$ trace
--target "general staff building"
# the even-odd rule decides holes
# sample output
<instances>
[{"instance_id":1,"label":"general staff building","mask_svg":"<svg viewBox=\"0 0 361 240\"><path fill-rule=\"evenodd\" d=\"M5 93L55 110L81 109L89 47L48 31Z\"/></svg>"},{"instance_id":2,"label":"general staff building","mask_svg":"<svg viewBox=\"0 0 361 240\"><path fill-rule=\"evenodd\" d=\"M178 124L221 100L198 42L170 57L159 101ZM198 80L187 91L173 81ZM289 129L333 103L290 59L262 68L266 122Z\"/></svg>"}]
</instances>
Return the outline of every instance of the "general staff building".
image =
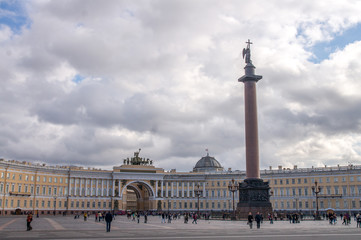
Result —
<instances>
[{"instance_id":1,"label":"general staff building","mask_svg":"<svg viewBox=\"0 0 361 240\"><path fill-rule=\"evenodd\" d=\"M10 160L0 159L0 215L19 214L29 211L41 214L70 214L88 212L92 213L100 211L153 211L190 212L195 211L219 213L232 211L233 203L232 193L228 190L233 178L237 183L243 181L245 177L245 171L225 170L217 160L207 154L198 161L191 172L166 171L153 165L153 161L138 157L139 153L135 153L133 157L124 160L122 165L113 167L113 170L106 170L68 166L48 166L44 164L35 164ZM350 165L315 168L299 168L295 165L292 169L280 167L261 171L261 178L270 183L271 191L271 200L274 211L283 213L301 211L308 215L316 211L316 197L312 188L317 184L320 191L317 197L318 206L321 213L326 211L345 212L358 212L361 207L361 166ZM234 199L236 207L239 197L237 191Z\"/></svg>"}]
</instances>

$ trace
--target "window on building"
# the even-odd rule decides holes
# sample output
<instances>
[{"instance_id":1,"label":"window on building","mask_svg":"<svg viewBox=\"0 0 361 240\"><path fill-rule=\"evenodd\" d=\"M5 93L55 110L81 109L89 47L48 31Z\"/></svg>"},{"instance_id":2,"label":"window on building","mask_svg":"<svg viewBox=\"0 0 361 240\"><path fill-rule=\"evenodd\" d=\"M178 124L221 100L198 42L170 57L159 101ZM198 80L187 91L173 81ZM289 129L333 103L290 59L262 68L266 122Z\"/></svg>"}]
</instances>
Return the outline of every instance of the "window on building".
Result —
<instances>
[{"instance_id":1,"label":"window on building","mask_svg":"<svg viewBox=\"0 0 361 240\"><path fill-rule=\"evenodd\" d=\"M334 188L334 194L339 194L339 188L340 187L336 186Z\"/></svg>"},{"instance_id":2,"label":"window on building","mask_svg":"<svg viewBox=\"0 0 361 240\"><path fill-rule=\"evenodd\" d=\"M342 177L342 182L346 182L346 177Z\"/></svg>"},{"instance_id":3,"label":"window on building","mask_svg":"<svg viewBox=\"0 0 361 240\"><path fill-rule=\"evenodd\" d=\"M289 179L286 179L286 184L289 184Z\"/></svg>"},{"instance_id":4,"label":"window on building","mask_svg":"<svg viewBox=\"0 0 361 240\"><path fill-rule=\"evenodd\" d=\"M52 177L49 177L49 183L52 183Z\"/></svg>"},{"instance_id":5,"label":"window on building","mask_svg":"<svg viewBox=\"0 0 361 240\"><path fill-rule=\"evenodd\" d=\"M79 208L79 201L76 201L76 208ZM100 202L99 201L99 203L100 203Z\"/></svg>"},{"instance_id":6,"label":"window on building","mask_svg":"<svg viewBox=\"0 0 361 240\"><path fill-rule=\"evenodd\" d=\"M307 183L307 178L304 178L304 183Z\"/></svg>"},{"instance_id":7,"label":"window on building","mask_svg":"<svg viewBox=\"0 0 361 240\"><path fill-rule=\"evenodd\" d=\"M334 181L335 183L338 182L338 177L334 177Z\"/></svg>"},{"instance_id":8,"label":"window on building","mask_svg":"<svg viewBox=\"0 0 361 240\"><path fill-rule=\"evenodd\" d=\"M307 196L308 196L308 187L304 187L304 195Z\"/></svg>"},{"instance_id":9,"label":"window on building","mask_svg":"<svg viewBox=\"0 0 361 240\"><path fill-rule=\"evenodd\" d=\"M203 202L200 202L200 208L203 209Z\"/></svg>"},{"instance_id":10,"label":"window on building","mask_svg":"<svg viewBox=\"0 0 361 240\"><path fill-rule=\"evenodd\" d=\"M300 188L298 188L298 195L301 196L302 194L302 189Z\"/></svg>"},{"instance_id":11,"label":"window on building","mask_svg":"<svg viewBox=\"0 0 361 240\"><path fill-rule=\"evenodd\" d=\"M45 184L46 180L46 177L43 177L43 181Z\"/></svg>"},{"instance_id":12,"label":"window on building","mask_svg":"<svg viewBox=\"0 0 361 240\"><path fill-rule=\"evenodd\" d=\"M356 195L355 192L355 186L350 186L350 192L351 196L355 196Z\"/></svg>"},{"instance_id":13,"label":"window on building","mask_svg":"<svg viewBox=\"0 0 361 240\"><path fill-rule=\"evenodd\" d=\"M83 209L85 204L84 201L81 202L81 206Z\"/></svg>"},{"instance_id":14,"label":"window on building","mask_svg":"<svg viewBox=\"0 0 361 240\"><path fill-rule=\"evenodd\" d=\"M350 182L354 182L354 176L350 176Z\"/></svg>"},{"instance_id":15,"label":"window on building","mask_svg":"<svg viewBox=\"0 0 361 240\"><path fill-rule=\"evenodd\" d=\"M297 180L298 185L299 184L301 184L301 179L299 177Z\"/></svg>"},{"instance_id":16,"label":"window on building","mask_svg":"<svg viewBox=\"0 0 361 240\"><path fill-rule=\"evenodd\" d=\"M184 207L185 209L189 206L187 206L187 202L184 203Z\"/></svg>"},{"instance_id":17,"label":"window on building","mask_svg":"<svg viewBox=\"0 0 361 240\"><path fill-rule=\"evenodd\" d=\"M281 201L281 209L284 209L284 203L285 202Z\"/></svg>"},{"instance_id":18,"label":"window on building","mask_svg":"<svg viewBox=\"0 0 361 240\"><path fill-rule=\"evenodd\" d=\"M49 200L47 206L49 209L50 205L50 201Z\"/></svg>"},{"instance_id":19,"label":"window on building","mask_svg":"<svg viewBox=\"0 0 361 240\"><path fill-rule=\"evenodd\" d=\"M356 208L356 201L352 200L352 208Z\"/></svg>"},{"instance_id":20,"label":"window on building","mask_svg":"<svg viewBox=\"0 0 361 240\"><path fill-rule=\"evenodd\" d=\"M63 183L63 178L59 178L59 182L62 183Z\"/></svg>"},{"instance_id":21,"label":"window on building","mask_svg":"<svg viewBox=\"0 0 361 240\"><path fill-rule=\"evenodd\" d=\"M277 185L277 179L275 179L274 182L275 185Z\"/></svg>"},{"instance_id":22,"label":"window on building","mask_svg":"<svg viewBox=\"0 0 361 240\"><path fill-rule=\"evenodd\" d=\"M25 175L25 181L28 181L29 180L29 176L27 175Z\"/></svg>"},{"instance_id":23,"label":"window on building","mask_svg":"<svg viewBox=\"0 0 361 240\"><path fill-rule=\"evenodd\" d=\"M215 209L215 204L216 203L212 202L212 209Z\"/></svg>"},{"instance_id":24,"label":"window on building","mask_svg":"<svg viewBox=\"0 0 361 240\"><path fill-rule=\"evenodd\" d=\"M324 180L320 177L319 179L319 183L322 183L323 181Z\"/></svg>"},{"instance_id":25,"label":"window on building","mask_svg":"<svg viewBox=\"0 0 361 240\"><path fill-rule=\"evenodd\" d=\"M51 195L52 191L52 188L50 187L48 187L48 195Z\"/></svg>"},{"instance_id":26,"label":"window on building","mask_svg":"<svg viewBox=\"0 0 361 240\"><path fill-rule=\"evenodd\" d=\"M343 193L341 193L345 196L347 196L347 186L343 186L342 189Z\"/></svg>"},{"instance_id":27,"label":"window on building","mask_svg":"<svg viewBox=\"0 0 361 240\"><path fill-rule=\"evenodd\" d=\"M288 200L286 203L287 209L290 209L290 202Z\"/></svg>"},{"instance_id":28,"label":"window on building","mask_svg":"<svg viewBox=\"0 0 361 240\"><path fill-rule=\"evenodd\" d=\"M211 192L212 195L210 196L215 197L215 191L213 189Z\"/></svg>"},{"instance_id":29,"label":"window on building","mask_svg":"<svg viewBox=\"0 0 361 240\"><path fill-rule=\"evenodd\" d=\"M357 181L361 182L359 181L361 181L361 176L357 176Z\"/></svg>"},{"instance_id":30,"label":"window on building","mask_svg":"<svg viewBox=\"0 0 361 240\"><path fill-rule=\"evenodd\" d=\"M18 192L21 192L21 185L18 185Z\"/></svg>"},{"instance_id":31,"label":"window on building","mask_svg":"<svg viewBox=\"0 0 361 240\"><path fill-rule=\"evenodd\" d=\"M58 178L54 177L54 183L57 183L57 179Z\"/></svg>"},{"instance_id":32,"label":"window on building","mask_svg":"<svg viewBox=\"0 0 361 240\"><path fill-rule=\"evenodd\" d=\"M75 202L71 201L71 208L74 208L74 203Z\"/></svg>"},{"instance_id":33,"label":"window on building","mask_svg":"<svg viewBox=\"0 0 361 240\"><path fill-rule=\"evenodd\" d=\"M95 208L95 202L92 202L92 207ZM165 209L165 204L164 207Z\"/></svg>"},{"instance_id":34,"label":"window on building","mask_svg":"<svg viewBox=\"0 0 361 240\"><path fill-rule=\"evenodd\" d=\"M283 180L282 179L279 180L281 185L282 183L283 185Z\"/></svg>"},{"instance_id":35,"label":"window on building","mask_svg":"<svg viewBox=\"0 0 361 240\"><path fill-rule=\"evenodd\" d=\"M302 209L302 201L300 201L298 202L299 206L299 209Z\"/></svg>"},{"instance_id":36,"label":"window on building","mask_svg":"<svg viewBox=\"0 0 361 240\"><path fill-rule=\"evenodd\" d=\"M295 179L292 179L292 184L295 184Z\"/></svg>"},{"instance_id":37,"label":"window on building","mask_svg":"<svg viewBox=\"0 0 361 240\"><path fill-rule=\"evenodd\" d=\"M24 207L27 207L27 200L24 200Z\"/></svg>"},{"instance_id":38,"label":"window on building","mask_svg":"<svg viewBox=\"0 0 361 240\"><path fill-rule=\"evenodd\" d=\"M338 199L336 201L336 208L340 208L340 203Z\"/></svg>"}]
</instances>

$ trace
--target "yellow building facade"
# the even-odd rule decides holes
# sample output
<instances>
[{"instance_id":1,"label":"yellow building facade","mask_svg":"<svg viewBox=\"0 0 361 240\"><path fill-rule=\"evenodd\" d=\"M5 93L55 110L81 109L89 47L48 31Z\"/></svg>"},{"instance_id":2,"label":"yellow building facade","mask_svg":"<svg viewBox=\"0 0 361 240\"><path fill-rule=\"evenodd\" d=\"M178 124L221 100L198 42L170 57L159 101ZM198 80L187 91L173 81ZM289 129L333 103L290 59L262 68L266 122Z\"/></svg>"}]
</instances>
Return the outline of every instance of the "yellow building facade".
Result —
<instances>
[{"instance_id":1,"label":"yellow building facade","mask_svg":"<svg viewBox=\"0 0 361 240\"><path fill-rule=\"evenodd\" d=\"M191 172L164 171L160 168L156 168L149 159L141 159L138 154L129 159L125 159L123 165L113 167L113 170L103 170L91 168L60 166L49 166L16 161L0 160L0 207L1 215L18 214L30 211L41 214L56 214L107 211L174 211L178 212L191 211L211 212L216 213L231 212L233 208L233 195L227 188L233 179L239 182L243 181L246 173L242 171L225 171L218 161L208 155L200 159ZM361 166L351 166L344 166L317 168L299 168L287 169L281 168L261 171L261 176L264 180L269 181L272 193L271 200L275 212L289 212L300 211L310 214L316 211L318 201L318 207L321 213L330 210L338 212L358 212L361 207ZM312 189L316 182L320 188L317 201ZM236 191L234 201L236 207L239 197ZM195 194L195 190L199 191L200 195Z\"/></svg>"}]
</instances>

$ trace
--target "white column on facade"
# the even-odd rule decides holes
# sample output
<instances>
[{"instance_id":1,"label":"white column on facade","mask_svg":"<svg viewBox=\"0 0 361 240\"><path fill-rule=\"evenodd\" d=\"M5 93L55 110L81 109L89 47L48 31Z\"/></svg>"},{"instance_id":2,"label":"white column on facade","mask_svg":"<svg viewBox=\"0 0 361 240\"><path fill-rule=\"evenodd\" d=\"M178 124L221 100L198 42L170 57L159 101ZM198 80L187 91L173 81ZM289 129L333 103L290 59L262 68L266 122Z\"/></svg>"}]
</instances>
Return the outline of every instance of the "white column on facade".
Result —
<instances>
[{"instance_id":1,"label":"white column on facade","mask_svg":"<svg viewBox=\"0 0 361 240\"><path fill-rule=\"evenodd\" d=\"M203 184L203 197L206 197L205 182L204 181Z\"/></svg>"},{"instance_id":2,"label":"white column on facade","mask_svg":"<svg viewBox=\"0 0 361 240\"><path fill-rule=\"evenodd\" d=\"M101 184L101 192L100 196L103 196L103 179L100 180Z\"/></svg>"},{"instance_id":3,"label":"white column on facade","mask_svg":"<svg viewBox=\"0 0 361 240\"><path fill-rule=\"evenodd\" d=\"M168 194L168 180L166 183L166 192L165 196L168 197L169 197Z\"/></svg>"},{"instance_id":4,"label":"white column on facade","mask_svg":"<svg viewBox=\"0 0 361 240\"><path fill-rule=\"evenodd\" d=\"M94 180L95 179L90 179L90 185L91 191L90 195L93 196Z\"/></svg>"},{"instance_id":5,"label":"white column on facade","mask_svg":"<svg viewBox=\"0 0 361 240\"><path fill-rule=\"evenodd\" d=\"M85 191L84 192L84 196L88 196L87 195L88 186L87 188L88 180L86 177L84 180L84 187Z\"/></svg>"},{"instance_id":6,"label":"white column on facade","mask_svg":"<svg viewBox=\"0 0 361 240\"><path fill-rule=\"evenodd\" d=\"M187 197L190 197L189 190L190 183L188 181L187 183Z\"/></svg>"},{"instance_id":7,"label":"white column on facade","mask_svg":"<svg viewBox=\"0 0 361 240\"><path fill-rule=\"evenodd\" d=\"M71 195L72 186L71 183L71 179L72 178L68 179L70 182L69 183L69 187L68 192L69 190L68 195ZM35 190L36 192L36 189Z\"/></svg>"},{"instance_id":8,"label":"white column on facade","mask_svg":"<svg viewBox=\"0 0 361 240\"><path fill-rule=\"evenodd\" d=\"M182 192L181 196L184 197L184 182L182 182Z\"/></svg>"},{"instance_id":9,"label":"white column on facade","mask_svg":"<svg viewBox=\"0 0 361 240\"><path fill-rule=\"evenodd\" d=\"M180 197L179 194L179 189L178 185L179 185L177 181L176 183L176 197Z\"/></svg>"},{"instance_id":10,"label":"white column on facade","mask_svg":"<svg viewBox=\"0 0 361 240\"><path fill-rule=\"evenodd\" d=\"M96 192L95 196L98 196L98 179L96 179L95 182L95 186Z\"/></svg>"},{"instance_id":11,"label":"white column on facade","mask_svg":"<svg viewBox=\"0 0 361 240\"><path fill-rule=\"evenodd\" d=\"M85 196L83 194L83 190L84 188L82 182L84 179L82 178L80 178L79 182L80 190L80 194L78 195L83 196Z\"/></svg>"},{"instance_id":12,"label":"white column on facade","mask_svg":"<svg viewBox=\"0 0 361 240\"><path fill-rule=\"evenodd\" d=\"M107 179L107 191L105 195L105 196L109 196L109 179Z\"/></svg>"},{"instance_id":13,"label":"white column on facade","mask_svg":"<svg viewBox=\"0 0 361 240\"><path fill-rule=\"evenodd\" d=\"M78 178L74 178L74 196L77 196L77 190L78 188L76 183L77 179Z\"/></svg>"},{"instance_id":14,"label":"white column on facade","mask_svg":"<svg viewBox=\"0 0 361 240\"><path fill-rule=\"evenodd\" d=\"M192 196L194 199L195 195L194 191L195 189L195 184L196 183L192 182Z\"/></svg>"},{"instance_id":15,"label":"white column on facade","mask_svg":"<svg viewBox=\"0 0 361 240\"><path fill-rule=\"evenodd\" d=\"M112 183L112 196L114 196L115 192L115 181L113 178Z\"/></svg>"},{"instance_id":16,"label":"white column on facade","mask_svg":"<svg viewBox=\"0 0 361 240\"><path fill-rule=\"evenodd\" d=\"M174 182L171 182L171 197L174 197L176 195L177 197L177 194L174 194Z\"/></svg>"},{"instance_id":17,"label":"white column on facade","mask_svg":"<svg viewBox=\"0 0 361 240\"><path fill-rule=\"evenodd\" d=\"M164 182L162 179L161 184L161 197L164 197L163 190L164 186Z\"/></svg>"},{"instance_id":18,"label":"white column on facade","mask_svg":"<svg viewBox=\"0 0 361 240\"><path fill-rule=\"evenodd\" d=\"M155 185L155 197L158 197L158 180L156 180Z\"/></svg>"},{"instance_id":19,"label":"white column on facade","mask_svg":"<svg viewBox=\"0 0 361 240\"><path fill-rule=\"evenodd\" d=\"M118 181L118 195L120 198L121 194L121 185L120 187L121 184L119 179Z\"/></svg>"}]
</instances>

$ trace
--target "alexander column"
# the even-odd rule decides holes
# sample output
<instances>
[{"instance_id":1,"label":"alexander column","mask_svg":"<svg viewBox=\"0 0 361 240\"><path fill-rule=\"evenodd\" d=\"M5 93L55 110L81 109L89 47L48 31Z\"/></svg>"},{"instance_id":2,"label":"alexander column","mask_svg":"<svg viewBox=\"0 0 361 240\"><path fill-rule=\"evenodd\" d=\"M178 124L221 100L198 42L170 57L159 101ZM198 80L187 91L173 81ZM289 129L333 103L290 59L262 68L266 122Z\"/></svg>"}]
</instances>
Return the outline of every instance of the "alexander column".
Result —
<instances>
[{"instance_id":1,"label":"alexander column","mask_svg":"<svg viewBox=\"0 0 361 240\"><path fill-rule=\"evenodd\" d=\"M259 75L255 75L255 67L252 63L251 57L250 40L247 41L247 47L243 51L243 57L245 60L246 65L244 68L246 74L237 80L244 83L245 123L246 162L246 179L239 186L239 202L237 206L237 211L238 217L244 218L247 217L250 211L254 215L258 212L262 213L264 217L268 214L272 212L272 206L269 200L270 195L269 190L270 188L268 182L264 182L260 177L259 160L258 128L257 111L257 106L256 83L263 77Z\"/></svg>"}]
</instances>

